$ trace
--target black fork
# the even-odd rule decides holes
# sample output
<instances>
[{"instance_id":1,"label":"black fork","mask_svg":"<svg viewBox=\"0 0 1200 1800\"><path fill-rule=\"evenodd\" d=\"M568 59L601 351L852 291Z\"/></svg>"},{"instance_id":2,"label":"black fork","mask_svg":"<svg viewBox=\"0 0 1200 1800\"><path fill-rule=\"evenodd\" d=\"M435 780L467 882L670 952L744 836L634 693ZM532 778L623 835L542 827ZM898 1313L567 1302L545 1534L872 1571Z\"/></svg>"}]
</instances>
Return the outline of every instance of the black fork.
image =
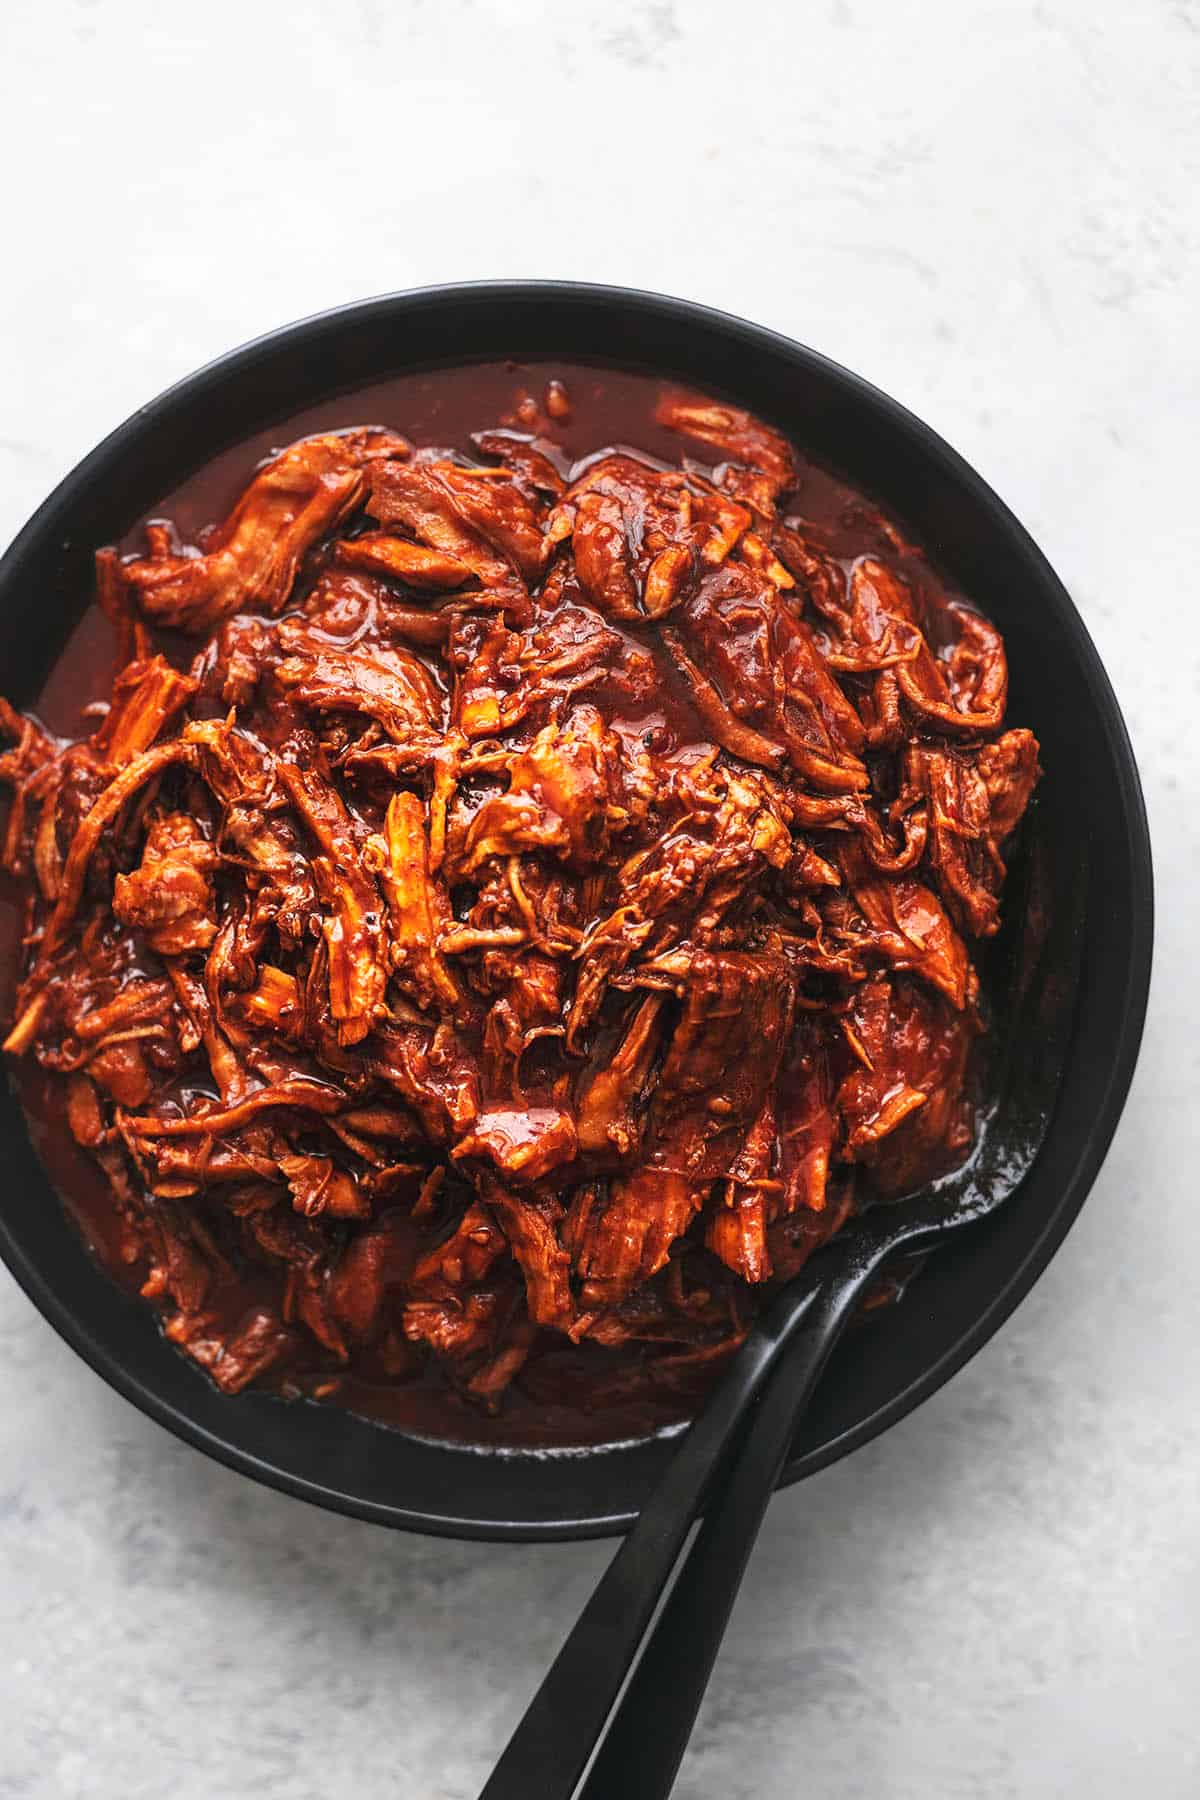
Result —
<instances>
[{"instance_id":1,"label":"black fork","mask_svg":"<svg viewBox=\"0 0 1200 1800\"><path fill-rule=\"evenodd\" d=\"M1076 869L1068 902L1045 920L1034 858L1009 903L1024 930L999 981L992 1088L998 1097L983 1123L976 1151L964 1167L909 1200L876 1208L845 1230L765 1310L678 1451L583 1611L479 1796L486 1800L640 1800L661 1800L673 1784L749 1555L804 1408L840 1336L883 1267L899 1253L927 1252L995 1211L1016 1190L1032 1165L1048 1128L1071 1036L1081 966L1087 870ZM689 1533L701 1511L706 1514L660 1614L654 1616Z\"/></svg>"}]
</instances>

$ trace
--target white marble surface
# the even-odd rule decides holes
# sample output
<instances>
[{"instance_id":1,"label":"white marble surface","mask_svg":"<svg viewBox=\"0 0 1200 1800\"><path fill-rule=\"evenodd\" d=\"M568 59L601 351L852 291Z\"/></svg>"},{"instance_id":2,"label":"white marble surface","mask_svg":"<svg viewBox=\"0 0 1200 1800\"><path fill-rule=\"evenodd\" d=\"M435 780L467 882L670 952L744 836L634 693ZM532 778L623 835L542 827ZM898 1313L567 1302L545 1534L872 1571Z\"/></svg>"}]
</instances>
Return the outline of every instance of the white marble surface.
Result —
<instances>
[{"instance_id":1,"label":"white marble surface","mask_svg":"<svg viewBox=\"0 0 1200 1800\"><path fill-rule=\"evenodd\" d=\"M1110 668L1137 743L1156 837L1160 908L1156 982L1144 1054L1126 1117L1092 1202L1038 1290L970 1369L890 1436L773 1504L677 1793L734 1800L995 1800L1200 1793L1200 1459L1195 1110L1200 962L1185 923L1197 872L1197 743L1186 723L1200 688L1195 626L1200 7L1192 0L701 2L478 0L158 6L115 0L9 0L0 65L0 160L8 270L0 292L0 531L6 538L83 451L138 403L219 351L290 318L387 288L466 276L566 276L634 283L707 300L789 332L868 374L930 420L984 472L1032 529L1073 591ZM0 1797L206 1800L241 1795L469 1800L609 1552L602 1546L496 1549L392 1537L257 1489L174 1442L95 1380L0 1276ZM1164 629L1179 632L1170 656L1151 654Z\"/></svg>"}]
</instances>

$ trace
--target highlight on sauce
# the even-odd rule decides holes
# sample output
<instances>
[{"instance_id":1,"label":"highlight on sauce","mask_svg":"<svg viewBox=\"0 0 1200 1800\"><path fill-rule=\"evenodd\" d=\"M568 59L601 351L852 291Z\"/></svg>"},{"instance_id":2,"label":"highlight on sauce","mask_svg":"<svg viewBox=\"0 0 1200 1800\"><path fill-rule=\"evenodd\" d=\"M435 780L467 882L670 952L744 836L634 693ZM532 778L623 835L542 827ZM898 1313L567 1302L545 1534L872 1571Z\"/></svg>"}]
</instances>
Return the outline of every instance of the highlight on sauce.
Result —
<instances>
[{"instance_id":1,"label":"highlight on sauce","mask_svg":"<svg viewBox=\"0 0 1200 1800\"><path fill-rule=\"evenodd\" d=\"M22 973L5 1048L43 1142L65 1118L72 1147L58 1178L97 1242L161 1315L166 1335L231 1394L253 1384L340 1402L425 1430L492 1441L586 1440L682 1417L744 1335L767 1287L794 1274L859 1206L911 1190L963 1159L973 1142L972 1049L983 1028L972 947L997 931L1006 849L1039 775L1035 738L1005 724L1007 673L1002 639L872 504L802 459L777 431L734 406L617 371L502 365L410 377L361 399L389 428L310 417L255 469L253 446L224 458L147 525L137 547L97 552L97 605L116 646L116 674L104 699L63 676L36 717L0 703L11 804L2 861L25 901Z\"/></svg>"}]
</instances>

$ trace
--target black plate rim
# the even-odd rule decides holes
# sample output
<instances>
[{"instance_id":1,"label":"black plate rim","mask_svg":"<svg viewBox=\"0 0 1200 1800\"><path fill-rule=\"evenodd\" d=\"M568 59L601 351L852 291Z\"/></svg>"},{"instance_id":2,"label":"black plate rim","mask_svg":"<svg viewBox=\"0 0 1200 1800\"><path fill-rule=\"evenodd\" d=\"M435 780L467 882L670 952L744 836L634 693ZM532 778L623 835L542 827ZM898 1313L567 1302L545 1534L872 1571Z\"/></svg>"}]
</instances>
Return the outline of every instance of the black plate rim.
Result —
<instances>
[{"instance_id":1,"label":"black plate rim","mask_svg":"<svg viewBox=\"0 0 1200 1800\"><path fill-rule=\"evenodd\" d=\"M977 1353L1025 1298L1068 1234L1100 1170L1123 1110L1140 1048L1150 987L1154 929L1154 890L1148 818L1134 752L1112 684L1078 610L1044 554L1014 514L971 465L922 419L871 382L807 345L730 313L654 291L575 281L498 280L435 284L391 292L319 312L261 334L174 383L115 428L64 477L29 519L0 560L0 588L36 540L57 533L99 470L118 460L142 431L288 348L295 352L326 332L397 311L446 303L488 309L531 299L646 311L680 327L713 329L750 351L763 348L819 372L912 437L1036 569L1043 594L1060 616L1095 702L1117 769L1134 919L1112 1064L1068 1185L1013 1274L948 1350L868 1418L786 1465L781 1487L815 1473L897 1424L953 1376ZM486 1541L559 1541L613 1536L630 1528L633 1513L583 1513L551 1521L481 1519L374 1502L286 1470L223 1439L158 1395L101 1344L24 1252L0 1210L0 1254L20 1286L51 1326L109 1386L183 1441L270 1488L350 1517L430 1535Z\"/></svg>"}]
</instances>

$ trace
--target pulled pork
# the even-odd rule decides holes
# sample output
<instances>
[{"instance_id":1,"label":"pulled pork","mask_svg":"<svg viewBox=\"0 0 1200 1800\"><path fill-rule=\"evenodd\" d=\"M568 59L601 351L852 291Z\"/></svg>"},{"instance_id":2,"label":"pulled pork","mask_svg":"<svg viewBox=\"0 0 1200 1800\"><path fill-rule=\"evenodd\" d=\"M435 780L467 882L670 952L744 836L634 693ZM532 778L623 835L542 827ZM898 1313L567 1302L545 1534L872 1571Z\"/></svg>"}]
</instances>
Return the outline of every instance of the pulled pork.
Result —
<instances>
[{"instance_id":1,"label":"pulled pork","mask_svg":"<svg viewBox=\"0 0 1200 1800\"><path fill-rule=\"evenodd\" d=\"M104 1170L133 1262L171 1337L226 1390L309 1375L322 1395L357 1366L403 1381L433 1358L460 1392L489 1409L566 1345L631 1346L665 1373L713 1369L744 1334L765 1283L793 1274L865 1199L909 1190L965 1156L973 1135L968 1069L980 1019L972 945L997 931L1005 849L1040 773L1032 734L1003 728L1007 669L1000 635L975 611L922 581L915 554L840 556L785 503L797 484L794 452L775 431L733 407L665 391L657 420L680 438L679 466L606 450L571 466L549 439L502 428L478 433L472 459L368 428L304 438L258 469L228 519L193 549L156 523L139 557L99 553L99 591L126 658L93 735L65 742L0 702L13 803L2 859L30 896L24 970L6 1050L52 1072L71 1133ZM162 628L202 640L184 664L155 647Z\"/></svg>"}]
</instances>

